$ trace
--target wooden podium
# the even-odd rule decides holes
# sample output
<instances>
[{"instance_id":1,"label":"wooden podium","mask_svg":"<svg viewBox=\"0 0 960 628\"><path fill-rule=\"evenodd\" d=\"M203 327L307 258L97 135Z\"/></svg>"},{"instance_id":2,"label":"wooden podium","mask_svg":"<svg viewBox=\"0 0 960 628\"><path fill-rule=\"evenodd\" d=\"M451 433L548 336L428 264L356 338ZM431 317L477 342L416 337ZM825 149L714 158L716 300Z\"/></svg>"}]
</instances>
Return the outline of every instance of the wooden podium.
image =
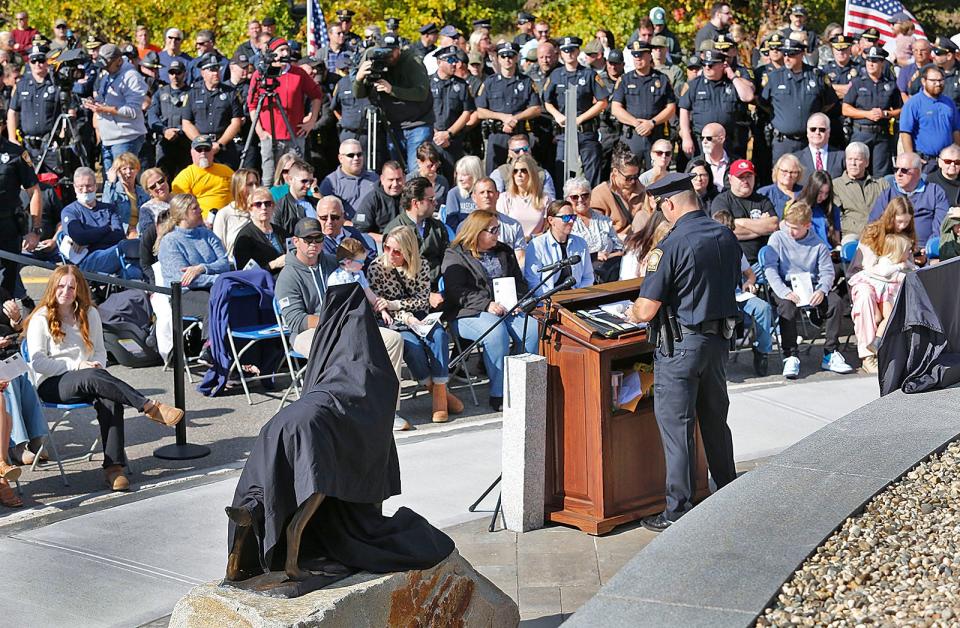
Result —
<instances>
[{"instance_id":1,"label":"wooden podium","mask_svg":"<svg viewBox=\"0 0 960 628\"><path fill-rule=\"evenodd\" d=\"M647 342L646 331L632 332L615 339L607 339L594 332L572 311L637 297L642 278L558 293L549 312L542 308L533 313L541 326L548 324L539 352L546 357L548 366L547 401L546 486L545 495L547 520L577 527L590 534L604 534L618 525L664 510L665 467L660 435L654 414L652 396L642 399L634 412L613 408L611 371L628 371L636 361L652 362L653 346ZM707 465L698 428L695 437L697 452L695 479L697 500L708 496Z\"/></svg>"}]
</instances>

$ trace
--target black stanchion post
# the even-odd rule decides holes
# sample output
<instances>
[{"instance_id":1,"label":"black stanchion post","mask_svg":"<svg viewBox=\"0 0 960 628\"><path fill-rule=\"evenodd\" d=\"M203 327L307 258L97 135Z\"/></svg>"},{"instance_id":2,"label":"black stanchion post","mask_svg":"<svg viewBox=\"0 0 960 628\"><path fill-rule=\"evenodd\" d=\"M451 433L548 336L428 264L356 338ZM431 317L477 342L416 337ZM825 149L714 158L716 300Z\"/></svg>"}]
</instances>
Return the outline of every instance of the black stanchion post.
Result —
<instances>
[{"instance_id":1,"label":"black stanchion post","mask_svg":"<svg viewBox=\"0 0 960 628\"><path fill-rule=\"evenodd\" d=\"M174 402L179 409L186 411L185 405L183 327L181 299L182 289L180 282L172 282L171 287L171 300L173 340ZM176 439L175 444L162 446L154 451L154 456L161 459L174 460L186 460L199 458L209 455L211 450L207 447L188 443L186 434L187 416L176 425Z\"/></svg>"}]
</instances>

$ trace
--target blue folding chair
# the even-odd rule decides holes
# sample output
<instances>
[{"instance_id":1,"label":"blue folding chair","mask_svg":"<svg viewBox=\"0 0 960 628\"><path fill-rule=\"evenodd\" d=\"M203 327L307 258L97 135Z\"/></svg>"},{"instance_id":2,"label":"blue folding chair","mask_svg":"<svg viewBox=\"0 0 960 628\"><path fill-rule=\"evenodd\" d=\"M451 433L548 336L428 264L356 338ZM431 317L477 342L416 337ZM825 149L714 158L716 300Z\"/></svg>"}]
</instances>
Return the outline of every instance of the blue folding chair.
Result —
<instances>
[{"instance_id":1,"label":"blue folding chair","mask_svg":"<svg viewBox=\"0 0 960 628\"><path fill-rule=\"evenodd\" d=\"M925 247L926 254L928 259L940 259L940 237L937 235L933 235L927 240Z\"/></svg>"},{"instance_id":2,"label":"blue folding chair","mask_svg":"<svg viewBox=\"0 0 960 628\"><path fill-rule=\"evenodd\" d=\"M67 404L49 403L40 399L41 406L45 411L54 410L62 412L60 418L49 426L48 432L35 456L30 468L31 471L35 471L41 461L41 456L49 443L51 449L64 485L69 486L64 470L61 458L57 449L53 433L61 423L67 420L71 412L88 408L92 409L92 405L85 403ZM30 363L29 354L26 340L22 340L21 345L21 353L29 368L28 374L32 383L36 386L35 374ZM92 459L92 453L98 442L99 438L93 444L88 456Z\"/></svg>"},{"instance_id":3,"label":"blue folding chair","mask_svg":"<svg viewBox=\"0 0 960 628\"><path fill-rule=\"evenodd\" d=\"M282 409L291 393L295 393L298 399L302 393L302 378L307 366L307 356L293 349L289 341L288 336L290 329L283 317L281 309L278 300L274 298L273 305L278 324L284 332L281 335L281 341L284 351L290 362L290 368L293 375L291 382L284 393L279 403L278 410ZM298 368L294 368L294 361L298 361L303 364Z\"/></svg>"}]
</instances>

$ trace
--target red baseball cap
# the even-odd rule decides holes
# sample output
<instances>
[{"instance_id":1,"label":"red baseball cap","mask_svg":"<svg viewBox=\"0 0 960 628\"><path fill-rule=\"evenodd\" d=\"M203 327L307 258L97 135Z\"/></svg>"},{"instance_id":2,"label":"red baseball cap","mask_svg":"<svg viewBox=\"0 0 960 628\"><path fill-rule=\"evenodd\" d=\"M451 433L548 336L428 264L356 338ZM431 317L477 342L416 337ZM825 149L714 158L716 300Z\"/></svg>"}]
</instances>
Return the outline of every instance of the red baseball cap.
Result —
<instances>
[{"instance_id":1,"label":"red baseball cap","mask_svg":"<svg viewBox=\"0 0 960 628\"><path fill-rule=\"evenodd\" d=\"M746 173L755 174L755 167L751 161L744 159L738 159L731 164L729 171L730 176L740 177Z\"/></svg>"}]
</instances>

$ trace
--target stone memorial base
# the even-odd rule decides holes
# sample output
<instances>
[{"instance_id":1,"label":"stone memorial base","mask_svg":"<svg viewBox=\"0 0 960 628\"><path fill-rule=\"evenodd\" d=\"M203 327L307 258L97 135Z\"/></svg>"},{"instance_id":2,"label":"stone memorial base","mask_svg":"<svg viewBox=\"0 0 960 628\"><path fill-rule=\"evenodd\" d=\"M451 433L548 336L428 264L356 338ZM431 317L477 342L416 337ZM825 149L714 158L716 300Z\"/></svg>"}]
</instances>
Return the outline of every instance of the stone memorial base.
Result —
<instances>
[{"instance_id":1,"label":"stone memorial base","mask_svg":"<svg viewBox=\"0 0 960 628\"><path fill-rule=\"evenodd\" d=\"M214 582L197 586L177 603L170 620L169 628L236 627L277 628L295 626L299 628L320 627L378 628L386 626L483 626L510 627L520 624L517 603L476 571L455 549L446 559L432 569L388 574L357 573L324 588L293 599L281 599Z\"/></svg>"}]
</instances>

